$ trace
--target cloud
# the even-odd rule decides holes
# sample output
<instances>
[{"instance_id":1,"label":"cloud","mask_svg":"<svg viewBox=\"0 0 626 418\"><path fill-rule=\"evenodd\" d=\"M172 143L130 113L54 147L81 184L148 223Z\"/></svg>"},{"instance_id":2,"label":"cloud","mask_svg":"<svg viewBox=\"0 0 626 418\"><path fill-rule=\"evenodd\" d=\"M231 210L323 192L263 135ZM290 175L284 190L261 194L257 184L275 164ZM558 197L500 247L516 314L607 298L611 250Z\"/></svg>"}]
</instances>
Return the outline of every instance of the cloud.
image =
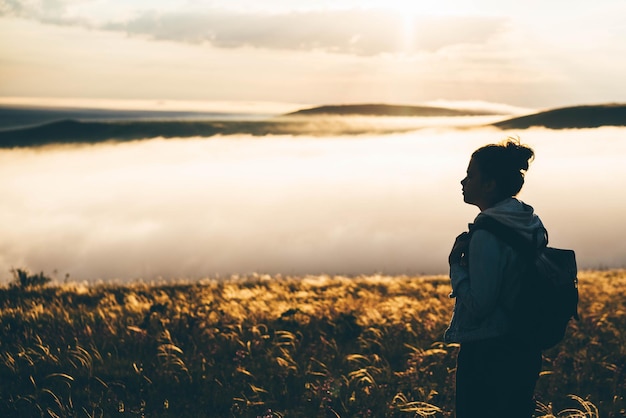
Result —
<instances>
[{"instance_id":1,"label":"cloud","mask_svg":"<svg viewBox=\"0 0 626 418\"><path fill-rule=\"evenodd\" d=\"M81 16L70 12L70 6L87 2L84 0L0 0L0 17L17 17L36 21L47 24L51 24L64 26L94 27L92 20L85 16Z\"/></svg>"},{"instance_id":2,"label":"cloud","mask_svg":"<svg viewBox=\"0 0 626 418\"><path fill-rule=\"evenodd\" d=\"M207 9L200 11L135 11L130 18L104 18L87 14L79 8L81 2L56 0L28 1L5 0L0 6L0 16L16 16L56 25L88 27L142 36L152 39L188 43L206 43L218 48L234 48L247 47L277 50L306 51L314 50L363 56L370 56L389 53L413 53L421 51L436 51L452 45L484 43L505 29L506 19L497 17L457 16L418 17L408 18L389 11L370 9L318 10L281 13L251 13L230 11L223 9Z\"/></svg>"},{"instance_id":3,"label":"cloud","mask_svg":"<svg viewBox=\"0 0 626 418\"><path fill-rule=\"evenodd\" d=\"M295 12L283 14L247 14L216 10L205 14L182 13L147 13L125 22L109 23L103 27L110 30L124 31L130 34L145 35L155 39L195 43L207 42L214 46L223 48L249 47L288 50L314 50L367 56L388 53L414 52L420 50L434 51L452 45L464 43L482 43L503 29L504 20L491 17L443 17L417 18L413 21L406 21L397 14L376 10L351 10Z\"/></svg>"},{"instance_id":4,"label":"cloud","mask_svg":"<svg viewBox=\"0 0 626 418\"><path fill-rule=\"evenodd\" d=\"M12 266L24 266L35 271L70 273L74 278L198 277L212 273L279 272L285 273L330 272L359 273L381 271L439 271L445 267L445 253L454 230L432 236L423 232L438 221L415 214L427 201L438 207L443 195L458 194L455 187L434 197L429 183L420 185L418 179L426 177L430 167L415 163L414 156L423 155L422 160L432 161L439 158L425 152L429 144L409 137L389 137L393 145L375 138L325 140L279 137L265 141L243 137L204 140L166 141L162 140L80 148L62 147L40 152L24 150L0 151L1 176L12 179L0 187L9 204L0 204L0 223L6 237L0 245L0 280ZM433 246L433 242L441 243L432 260L416 256L416 252ZM54 172L44 185L41 172ZM37 174L24 167L38 167ZM445 220L439 219L439 225L445 229Z\"/></svg>"},{"instance_id":5,"label":"cloud","mask_svg":"<svg viewBox=\"0 0 626 418\"><path fill-rule=\"evenodd\" d=\"M453 239L476 215L477 209L462 203L460 182L472 151L486 142L495 142L508 134L485 129L467 130L428 129L402 135L324 138L279 136L256 139L240 135L213 139L159 140L82 147L0 150L0 231L0 284L9 274L10 267L24 267L34 271L69 273L73 279L197 278L209 275L252 272L292 274L446 273L446 259ZM614 190L626 180L624 128L602 128L598 129L553 131L535 128L524 133L521 139L533 147L538 155L530 168L521 198L534 206L549 230L551 245L575 249L581 268L626 267L626 244L624 240L626 199Z\"/></svg>"}]
</instances>

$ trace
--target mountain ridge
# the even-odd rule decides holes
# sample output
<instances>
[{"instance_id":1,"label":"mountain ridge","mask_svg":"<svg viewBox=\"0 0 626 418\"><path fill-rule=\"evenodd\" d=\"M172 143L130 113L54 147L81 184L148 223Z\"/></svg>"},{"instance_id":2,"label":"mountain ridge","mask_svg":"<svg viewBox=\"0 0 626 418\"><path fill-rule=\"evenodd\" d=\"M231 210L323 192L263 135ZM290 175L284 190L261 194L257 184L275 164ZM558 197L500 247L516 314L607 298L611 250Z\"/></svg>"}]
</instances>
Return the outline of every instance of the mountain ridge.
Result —
<instances>
[{"instance_id":1,"label":"mountain ridge","mask_svg":"<svg viewBox=\"0 0 626 418\"><path fill-rule=\"evenodd\" d=\"M528 115L513 118L490 124L493 126L503 129L527 129L531 127L545 127L551 129L571 129L594 128L605 126L626 126L626 104L614 103L609 104L591 105L583 105L564 107L551 109Z\"/></svg>"},{"instance_id":2,"label":"mountain ridge","mask_svg":"<svg viewBox=\"0 0 626 418\"><path fill-rule=\"evenodd\" d=\"M251 120L226 118L222 119L183 120L177 119L128 120L124 119L114 120L62 119L38 125L7 130L0 130L0 148L28 147L52 144L93 144L108 141L121 142L159 137L166 138L212 137L220 135L249 135L258 137L269 135L285 135L332 136L368 134L377 135L408 132L428 127L422 123L389 124L387 119L364 121L344 116L356 115L355 111L372 110L391 110L392 114L378 114L382 116L406 116L406 106L388 105L335 105L317 107L317 112L328 112L329 109L345 113L321 113L317 114L311 109L302 109L309 114L299 112L260 120ZM597 105L586 105L557 108L507 119L486 125L464 125L463 128L493 127L505 130L518 130L533 127L544 127L550 129L568 129L595 128L603 126L626 126L626 104L612 103ZM464 110L435 108L436 115L431 112L431 117L444 116L449 117L457 111L468 117ZM434 108L414 106L411 111L420 111L422 116ZM461 128L452 122L449 128Z\"/></svg>"},{"instance_id":3,"label":"mountain ridge","mask_svg":"<svg viewBox=\"0 0 626 418\"><path fill-rule=\"evenodd\" d=\"M364 103L361 104L326 105L303 109L285 114L282 116L319 116L326 115L347 116L351 115L370 116L401 116L412 117L421 116L425 117L452 116L474 116L497 115L503 113L483 110L475 110L430 106L399 105L379 103Z\"/></svg>"}]
</instances>

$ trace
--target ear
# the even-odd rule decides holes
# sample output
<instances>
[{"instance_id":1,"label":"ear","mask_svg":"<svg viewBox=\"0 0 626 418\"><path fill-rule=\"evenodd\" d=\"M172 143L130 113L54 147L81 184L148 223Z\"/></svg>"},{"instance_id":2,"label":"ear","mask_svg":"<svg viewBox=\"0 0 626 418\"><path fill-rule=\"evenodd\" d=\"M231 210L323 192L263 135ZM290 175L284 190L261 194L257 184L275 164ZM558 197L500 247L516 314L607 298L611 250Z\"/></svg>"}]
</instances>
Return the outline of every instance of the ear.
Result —
<instances>
[{"instance_id":1,"label":"ear","mask_svg":"<svg viewBox=\"0 0 626 418\"><path fill-rule=\"evenodd\" d=\"M486 193L493 194L495 194L497 191L497 184L495 180L496 179L491 179L484 182L484 186Z\"/></svg>"}]
</instances>

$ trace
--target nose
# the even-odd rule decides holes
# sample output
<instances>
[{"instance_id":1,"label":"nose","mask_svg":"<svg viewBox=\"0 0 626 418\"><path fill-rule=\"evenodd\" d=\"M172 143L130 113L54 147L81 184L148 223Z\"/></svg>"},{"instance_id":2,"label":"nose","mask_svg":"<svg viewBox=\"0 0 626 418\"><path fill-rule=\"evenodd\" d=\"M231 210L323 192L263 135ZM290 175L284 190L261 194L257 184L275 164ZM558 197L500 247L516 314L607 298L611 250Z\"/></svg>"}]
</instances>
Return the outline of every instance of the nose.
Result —
<instances>
[{"instance_id":1,"label":"nose","mask_svg":"<svg viewBox=\"0 0 626 418\"><path fill-rule=\"evenodd\" d=\"M466 177L462 179L460 183L462 184L460 185L464 186L465 183L467 178Z\"/></svg>"}]
</instances>

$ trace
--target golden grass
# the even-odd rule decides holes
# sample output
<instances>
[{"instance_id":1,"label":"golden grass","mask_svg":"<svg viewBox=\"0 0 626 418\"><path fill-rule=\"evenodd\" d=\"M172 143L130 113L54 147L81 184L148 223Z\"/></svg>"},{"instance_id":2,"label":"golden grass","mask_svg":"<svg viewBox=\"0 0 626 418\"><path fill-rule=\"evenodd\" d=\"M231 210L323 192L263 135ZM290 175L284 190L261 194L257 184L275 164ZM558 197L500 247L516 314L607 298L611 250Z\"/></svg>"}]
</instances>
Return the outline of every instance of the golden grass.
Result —
<instances>
[{"instance_id":1,"label":"golden grass","mask_svg":"<svg viewBox=\"0 0 626 418\"><path fill-rule=\"evenodd\" d=\"M254 275L187 283L80 286L72 284L29 289L0 288L0 416L134 416L389 417L437 416L452 417L454 369L457 346L440 342L451 313L450 288L446 277L370 276L348 277L313 276L297 277ZM544 369L536 390L541 409L537 416L625 417L626 369L626 270L580 272L580 322L572 324L567 340L544 354Z\"/></svg>"}]
</instances>

